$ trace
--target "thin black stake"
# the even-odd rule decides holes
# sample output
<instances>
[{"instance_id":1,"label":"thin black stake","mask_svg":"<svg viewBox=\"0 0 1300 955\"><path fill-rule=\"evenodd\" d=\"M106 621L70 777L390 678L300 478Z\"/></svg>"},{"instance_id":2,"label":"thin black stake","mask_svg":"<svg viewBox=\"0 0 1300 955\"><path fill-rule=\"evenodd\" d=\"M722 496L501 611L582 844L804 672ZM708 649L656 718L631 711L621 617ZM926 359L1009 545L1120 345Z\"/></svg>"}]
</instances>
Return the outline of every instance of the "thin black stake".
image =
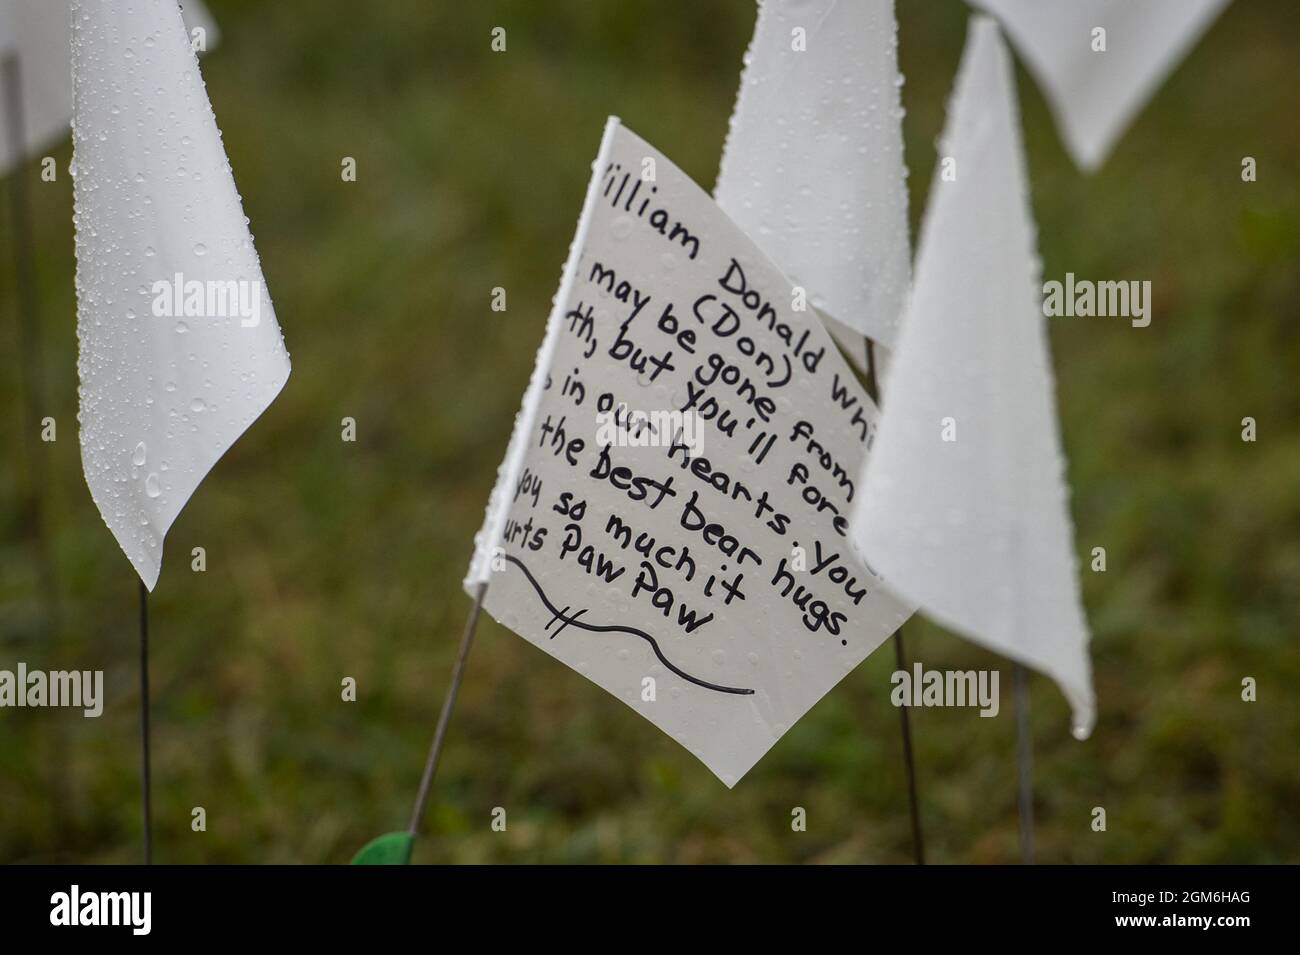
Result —
<instances>
[{"instance_id":1,"label":"thin black stake","mask_svg":"<svg viewBox=\"0 0 1300 955\"><path fill-rule=\"evenodd\" d=\"M925 865L922 831L920 821L914 757L910 727L909 706L905 703L899 708L901 732L908 786L910 816L915 865ZM878 372L874 355L874 343L870 338L864 337L866 348L867 380L866 387L869 394L879 407L881 403ZM901 626L893 635L897 670L902 671L906 669L902 630Z\"/></svg>"},{"instance_id":2,"label":"thin black stake","mask_svg":"<svg viewBox=\"0 0 1300 955\"><path fill-rule=\"evenodd\" d=\"M899 709L903 745L908 785L909 801L915 864L925 865L922 833L920 822L914 759L910 728L909 705L905 703ZM901 628L893 636L896 659L896 668L903 672L906 668Z\"/></svg>"},{"instance_id":3,"label":"thin black stake","mask_svg":"<svg viewBox=\"0 0 1300 955\"><path fill-rule=\"evenodd\" d=\"M867 381L866 388L870 396L876 404L880 406L880 390L877 369L874 354L874 345L871 339L864 336L866 347Z\"/></svg>"},{"instance_id":4,"label":"thin black stake","mask_svg":"<svg viewBox=\"0 0 1300 955\"><path fill-rule=\"evenodd\" d=\"M38 313L35 272L34 229L26 179L26 144L20 59L18 53L11 53L0 64L5 92L4 110L8 137L15 160L9 175L9 190L14 232L14 255L22 392L22 428L29 465L28 512L32 516L37 559L37 572L50 635L59 631L58 599L53 555L48 536L48 517L44 497L48 487L46 454L36 426L39 410L44 404L43 348Z\"/></svg>"},{"instance_id":5,"label":"thin black stake","mask_svg":"<svg viewBox=\"0 0 1300 955\"><path fill-rule=\"evenodd\" d=\"M487 590L488 584L484 582L478 585L461 640L449 690L443 704L420 784L408 829L413 839L417 834L423 819L440 759L447 731L475 634L478 620Z\"/></svg>"},{"instance_id":6,"label":"thin black stake","mask_svg":"<svg viewBox=\"0 0 1300 955\"><path fill-rule=\"evenodd\" d=\"M152 862L151 760L148 619L148 590L143 581L139 581L140 605L140 680L141 692L142 796L144 831L144 846L145 864L149 866Z\"/></svg>"},{"instance_id":7,"label":"thin black stake","mask_svg":"<svg viewBox=\"0 0 1300 955\"><path fill-rule=\"evenodd\" d=\"M1014 667L1014 692L1017 726L1018 799L1020 845L1023 864L1034 865L1034 825L1033 792L1032 743L1029 716L1028 673L1018 662Z\"/></svg>"}]
</instances>

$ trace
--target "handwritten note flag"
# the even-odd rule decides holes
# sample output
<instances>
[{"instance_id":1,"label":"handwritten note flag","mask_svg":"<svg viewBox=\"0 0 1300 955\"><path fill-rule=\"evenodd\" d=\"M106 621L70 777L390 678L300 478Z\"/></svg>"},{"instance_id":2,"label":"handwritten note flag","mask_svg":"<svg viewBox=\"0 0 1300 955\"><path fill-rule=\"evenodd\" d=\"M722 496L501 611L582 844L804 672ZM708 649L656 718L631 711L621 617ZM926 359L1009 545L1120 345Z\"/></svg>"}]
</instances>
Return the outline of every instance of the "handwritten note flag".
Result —
<instances>
[{"instance_id":1,"label":"handwritten note flag","mask_svg":"<svg viewBox=\"0 0 1300 955\"><path fill-rule=\"evenodd\" d=\"M1218 14L1227 6L1229 0L969 0L998 18L1043 88L1076 164L1088 172L1099 168L1129 123Z\"/></svg>"},{"instance_id":2,"label":"handwritten note flag","mask_svg":"<svg viewBox=\"0 0 1300 955\"><path fill-rule=\"evenodd\" d=\"M68 134L73 107L70 31L70 0L0 0L0 57L18 55L21 74L23 125L22 136L28 155L37 154ZM200 0L185 0L184 15L188 29L202 27L208 50L213 49L218 39L217 28ZM27 159L27 155L18 155L17 143L10 141L9 123L0 122L0 176L5 175L14 165ZM0 109L6 102L5 75L0 72Z\"/></svg>"},{"instance_id":3,"label":"handwritten note flag","mask_svg":"<svg viewBox=\"0 0 1300 955\"><path fill-rule=\"evenodd\" d=\"M1073 707L1075 735L1087 736L1095 719L1087 631L1081 600L1044 319L1040 306L1038 265L1010 61L994 20L975 16L971 26L940 153L953 161L954 182L936 176L923 226L913 288L885 397L886 412L856 502L853 530L862 555L895 592L946 627L1055 678Z\"/></svg>"},{"instance_id":4,"label":"handwritten note flag","mask_svg":"<svg viewBox=\"0 0 1300 955\"><path fill-rule=\"evenodd\" d=\"M81 446L87 484L103 518L146 585L152 590L159 574L165 533L201 480L232 443L272 401L288 378L289 361L210 104L176 0L134 0L130 3L73 0L74 149Z\"/></svg>"},{"instance_id":5,"label":"handwritten note flag","mask_svg":"<svg viewBox=\"0 0 1300 955\"><path fill-rule=\"evenodd\" d=\"M896 23L893 0L809 0L761 0L714 195L719 205L795 285L805 288L812 304L826 316L886 346L893 346L910 272L907 190L903 151Z\"/></svg>"},{"instance_id":6,"label":"handwritten note flag","mask_svg":"<svg viewBox=\"0 0 1300 955\"><path fill-rule=\"evenodd\" d=\"M811 310L796 311L791 284L705 193L658 151L610 119L538 359L478 540L466 588L491 580L484 605L495 618L631 706L693 752L728 785L734 785L797 719L910 615L853 554L847 534L862 461L873 439L878 415Z\"/></svg>"}]
</instances>

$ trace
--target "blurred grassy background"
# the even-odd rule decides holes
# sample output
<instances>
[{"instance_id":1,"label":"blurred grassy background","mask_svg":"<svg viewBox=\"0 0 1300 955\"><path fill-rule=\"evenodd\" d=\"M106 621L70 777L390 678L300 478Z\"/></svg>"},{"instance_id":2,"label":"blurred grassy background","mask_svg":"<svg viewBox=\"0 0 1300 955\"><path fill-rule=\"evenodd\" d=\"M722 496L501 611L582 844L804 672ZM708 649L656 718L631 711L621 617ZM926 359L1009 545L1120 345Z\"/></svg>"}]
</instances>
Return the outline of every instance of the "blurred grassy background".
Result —
<instances>
[{"instance_id":1,"label":"blurred grassy background","mask_svg":"<svg viewBox=\"0 0 1300 955\"><path fill-rule=\"evenodd\" d=\"M342 862L374 834L404 826L469 601L458 587L540 336L606 114L616 113L706 186L712 186L754 9L740 0L448 3L210 0L224 37L203 68L294 363L287 389L202 485L172 530L153 611L156 859L179 862ZM1295 99L1300 20L1292 0L1235 2L1143 113L1100 176L1083 178L1067 160L1037 89L1021 70L1020 87L1046 276L1152 279L1157 303L1150 329L1104 319L1058 320L1051 330L1080 551L1106 546L1109 572L1085 575L1101 719L1089 743L1070 739L1066 705L1047 679L1033 678L1039 857L1046 862L1300 862L1300 437L1300 135ZM484 618L416 861L908 861L910 844L897 715L887 700L893 653L881 650L807 715L731 793L686 752L601 690ZM0 668L103 668L109 704L98 721L71 710L0 710L0 862L138 860L136 578L94 509L81 475L77 439L70 146L60 145L58 182L34 185L47 409L22 419L8 218L0 267ZM1002 719L978 719L970 709L913 712L926 843L933 861L999 862L1018 858L1010 668L1004 669ZM963 42L967 9L959 0L899 0L913 223L923 210L946 100ZM25 499L24 433L46 412L59 421L48 489L62 605L59 633L44 632ZM1004 662L918 619L907 626L909 654L931 667L1001 667ZM508 52L489 52L491 27L508 29ZM492 806L509 810L508 832L489 831ZM357 157L358 182L340 182L341 157ZM341 417L358 420L358 443L340 442ZM1242 677L1258 679L1259 702L1240 702ZM1259 182L1241 183L1244 155L1258 158ZM207 548L208 572L190 572L191 547ZM508 288L509 312L489 310L495 285ZM1090 831L1092 806L1107 808L1108 832ZM808 832L790 832L794 805L808 809ZM1240 420L1257 418L1259 441L1242 443ZM340 701L343 677L357 678L359 701ZM206 807L208 832L190 831L193 806Z\"/></svg>"}]
</instances>

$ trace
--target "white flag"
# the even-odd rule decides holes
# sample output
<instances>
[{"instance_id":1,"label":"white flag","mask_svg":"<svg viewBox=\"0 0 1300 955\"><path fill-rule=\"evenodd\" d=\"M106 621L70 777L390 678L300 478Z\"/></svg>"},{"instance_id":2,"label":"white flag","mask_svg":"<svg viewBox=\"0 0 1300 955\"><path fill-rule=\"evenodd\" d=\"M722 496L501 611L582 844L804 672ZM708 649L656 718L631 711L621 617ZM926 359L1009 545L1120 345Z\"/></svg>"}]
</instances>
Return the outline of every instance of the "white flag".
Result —
<instances>
[{"instance_id":1,"label":"white flag","mask_svg":"<svg viewBox=\"0 0 1300 955\"><path fill-rule=\"evenodd\" d=\"M16 0L0 0L0 57L3 57L18 48Z\"/></svg>"},{"instance_id":2,"label":"white flag","mask_svg":"<svg viewBox=\"0 0 1300 955\"><path fill-rule=\"evenodd\" d=\"M176 0L73 0L74 156L81 439L83 465L90 491L102 515L145 584L152 590L159 572L165 534L198 484L231 444L273 400L289 374L289 361L210 104Z\"/></svg>"},{"instance_id":3,"label":"white flag","mask_svg":"<svg viewBox=\"0 0 1300 955\"><path fill-rule=\"evenodd\" d=\"M653 147L611 119L608 125L530 386L480 534L466 587L490 581L484 605L497 620L601 686L682 743L730 787L814 704L911 614L881 586L850 547L849 516L861 463L873 438L877 412L814 315L793 310L790 283L700 188Z\"/></svg>"},{"instance_id":4,"label":"white flag","mask_svg":"<svg viewBox=\"0 0 1300 955\"><path fill-rule=\"evenodd\" d=\"M1095 719L1086 631L1057 422L1033 226L1010 61L994 20L973 17L940 151L956 180L944 181L943 162L933 184L920 240L914 286L884 398L885 411L858 500L853 529L860 552L890 588L944 626L1055 678L1072 705L1076 735L1087 735Z\"/></svg>"},{"instance_id":5,"label":"white flag","mask_svg":"<svg viewBox=\"0 0 1300 955\"><path fill-rule=\"evenodd\" d=\"M68 135L73 105L70 53L70 0L0 0L0 58L16 55L22 93L23 135L27 155L19 156L16 143L11 141L9 122L0 120L0 177L16 165ZM206 49L212 49L218 41L218 30L200 0L185 0L184 14L188 30L202 30ZM0 70L0 114L6 108L10 73Z\"/></svg>"},{"instance_id":6,"label":"white flag","mask_svg":"<svg viewBox=\"0 0 1300 955\"><path fill-rule=\"evenodd\" d=\"M893 344L910 276L908 200L903 152L896 24L893 0L806 0L761 0L714 195L719 205L824 315L889 348Z\"/></svg>"},{"instance_id":7,"label":"white flag","mask_svg":"<svg viewBox=\"0 0 1300 955\"><path fill-rule=\"evenodd\" d=\"M1090 172L1100 167L1123 131L1229 0L969 0L998 17L1045 92L1066 143L1078 167Z\"/></svg>"}]
</instances>

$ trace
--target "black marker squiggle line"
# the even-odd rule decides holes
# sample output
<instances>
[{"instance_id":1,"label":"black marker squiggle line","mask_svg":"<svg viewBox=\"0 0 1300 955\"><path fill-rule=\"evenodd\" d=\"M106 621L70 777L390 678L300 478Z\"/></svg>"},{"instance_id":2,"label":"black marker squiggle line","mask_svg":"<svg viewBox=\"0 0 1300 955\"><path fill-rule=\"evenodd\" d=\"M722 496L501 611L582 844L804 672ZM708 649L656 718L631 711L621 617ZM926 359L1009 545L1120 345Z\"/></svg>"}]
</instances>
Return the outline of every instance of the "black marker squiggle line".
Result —
<instances>
[{"instance_id":1,"label":"black marker squiggle line","mask_svg":"<svg viewBox=\"0 0 1300 955\"><path fill-rule=\"evenodd\" d=\"M741 695L752 695L756 692L752 689L728 687L710 683L692 676L679 668L666 658L655 639L647 633L634 628L618 625L599 626L580 622L576 616L567 619L550 601L536 579L522 562L512 555L504 554L506 560L518 566L533 587L544 606L551 612L554 617L565 621L565 625L593 632L621 632L636 636L648 642L659 661L671 671L686 681L707 689L725 693Z\"/></svg>"}]
</instances>

